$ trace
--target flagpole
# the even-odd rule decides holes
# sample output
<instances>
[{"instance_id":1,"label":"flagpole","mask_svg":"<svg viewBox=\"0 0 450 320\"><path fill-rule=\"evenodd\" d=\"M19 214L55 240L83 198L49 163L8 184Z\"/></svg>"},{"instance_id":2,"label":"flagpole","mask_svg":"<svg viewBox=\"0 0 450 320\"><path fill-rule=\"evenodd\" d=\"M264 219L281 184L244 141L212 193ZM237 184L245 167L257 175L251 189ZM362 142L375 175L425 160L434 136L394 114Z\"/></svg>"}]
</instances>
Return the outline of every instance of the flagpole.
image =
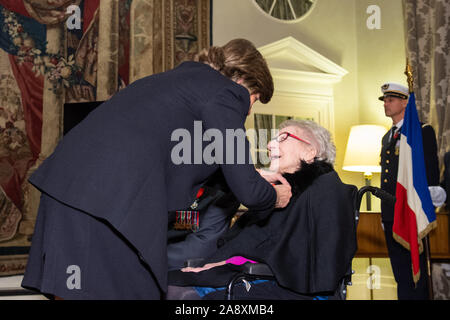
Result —
<instances>
[{"instance_id":1,"label":"flagpole","mask_svg":"<svg viewBox=\"0 0 450 320\"><path fill-rule=\"evenodd\" d=\"M429 239L428 235L426 235L423 240L424 240L424 252L426 256L427 274L427 279L429 295L429 300L434 300L433 285L432 281L431 264L431 259L430 250Z\"/></svg>"},{"instance_id":2,"label":"flagpole","mask_svg":"<svg viewBox=\"0 0 450 320\"><path fill-rule=\"evenodd\" d=\"M432 283L431 264L431 257L430 253L429 238L427 234L423 239L424 252L426 260L427 283L429 295L429 300L433 300L434 298ZM410 63L409 65L409 60L407 57L405 75L407 76L407 80L410 94L414 92L414 82L412 70Z\"/></svg>"},{"instance_id":3,"label":"flagpole","mask_svg":"<svg viewBox=\"0 0 450 320\"><path fill-rule=\"evenodd\" d=\"M409 64L409 60L407 57L406 66L405 74L407 77L407 79L409 91L410 93L414 92L413 79L413 75L411 65Z\"/></svg>"}]
</instances>

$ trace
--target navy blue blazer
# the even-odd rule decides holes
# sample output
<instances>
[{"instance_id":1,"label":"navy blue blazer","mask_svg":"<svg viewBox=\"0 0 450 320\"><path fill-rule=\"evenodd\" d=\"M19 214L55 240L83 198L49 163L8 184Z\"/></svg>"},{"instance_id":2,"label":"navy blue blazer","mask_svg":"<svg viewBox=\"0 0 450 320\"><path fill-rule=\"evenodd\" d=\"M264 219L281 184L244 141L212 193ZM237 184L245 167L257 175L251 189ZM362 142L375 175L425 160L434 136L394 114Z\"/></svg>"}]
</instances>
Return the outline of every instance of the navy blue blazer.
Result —
<instances>
[{"instance_id":1,"label":"navy blue blazer","mask_svg":"<svg viewBox=\"0 0 450 320\"><path fill-rule=\"evenodd\" d=\"M211 174L221 167L227 183L239 201L253 210L270 211L276 202L276 193L273 187L257 174L252 163L238 164L174 164L171 159L172 149L182 141L171 136L176 129L185 128L194 138L194 121L202 121L203 131L212 128L218 129L225 136L226 129L244 129L244 123L249 109L250 101L247 89L229 79L205 64L194 62L185 62L175 69L138 80L116 94L89 114L87 118L69 132L50 155L30 178L30 182L43 192L70 206L107 221L123 235L137 250L139 255L150 267L163 291L167 285L167 216L169 211L187 208L192 204L199 188ZM249 142L245 140L245 150L249 155ZM228 156L224 150L224 159Z\"/></svg>"}]
</instances>

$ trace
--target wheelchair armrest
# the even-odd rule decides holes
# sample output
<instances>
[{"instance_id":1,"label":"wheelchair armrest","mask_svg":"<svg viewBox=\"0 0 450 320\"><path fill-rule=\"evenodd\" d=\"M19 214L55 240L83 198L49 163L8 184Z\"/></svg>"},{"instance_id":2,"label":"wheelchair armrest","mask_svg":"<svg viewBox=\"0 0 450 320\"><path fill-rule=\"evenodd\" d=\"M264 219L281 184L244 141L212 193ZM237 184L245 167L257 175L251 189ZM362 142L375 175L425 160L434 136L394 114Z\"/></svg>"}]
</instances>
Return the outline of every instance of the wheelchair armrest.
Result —
<instances>
[{"instance_id":1,"label":"wheelchair armrest","mask_svg":"<svg viewBox=\"0 0 450 320\"><path fill-rule=\"evenodd\" d=\"M241 266L242 273L249 275L256 276L272 277L274 276L270 268L267 264L261 263L255 263L247 262ZM189 259L184 263L185 267L191 267L195 268L198 267L202 267L205 263L205 259L203 258L197 258L195 259Z\"/></svg>"},{"instance_id":2,"label":"wheelchair armrest","mask_svg":"<svg viewBox=\"0 0 450 320\"><path fill-rule=\"evenodd\" d=\"M254 263L246 262L243 266L243 272L246 274L256 276L266 276L264 277L270 276L274 276L270 268L267 264L261 263Z\"/></svg>"},{"instance_id":3,"label":"wheelchair armrest","mask_svg":"<svg viewBox=\"0 0 450 320\"><path fill-rule=\"evenodd\" d=\"M195 259L188 259L188 260L184 262L185 267L190 267L194 268L201 267L205 264L205 259L203 258L197 258Z\"/></svg>"},{"instance_id":4,"label":"wheelchair armrest","mask_svg":"<svg viewBox=\"0 0 450 320\"><path fill-rule=\"evenodd\" d=\"M233 294L233 288L235 284L239 281L243 280L268 279L270 280L275 278L269 266L263 263L255 263L247 262L240 266L240 273L236 274L230 281L227 286L226 293L227 300L232 300Z\"/></svg>"}]
</instances>

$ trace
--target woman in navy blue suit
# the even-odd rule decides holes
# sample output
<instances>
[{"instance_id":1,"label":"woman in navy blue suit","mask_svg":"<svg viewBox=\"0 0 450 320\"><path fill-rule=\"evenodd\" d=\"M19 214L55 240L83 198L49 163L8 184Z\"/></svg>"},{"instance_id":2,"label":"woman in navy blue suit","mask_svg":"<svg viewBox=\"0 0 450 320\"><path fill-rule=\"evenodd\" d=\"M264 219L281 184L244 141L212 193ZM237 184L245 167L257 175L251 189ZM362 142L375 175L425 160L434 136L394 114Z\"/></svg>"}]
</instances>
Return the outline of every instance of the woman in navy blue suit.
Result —
<instances>
[{"instance_id":1,"label":"woman in navy blue suit","mask_svg":"<svg viewBox=\"0 0 450 320\"><path fill-rule=\"evenodd\" d=\"M207 153L208 132L216 138L221 135L226 138L227 133L244 131L244 123L253 103L258 99L263 103L269 102L273 93L273 82L265 60L249 41L236 38L222 47L213 47L200 53L195 61L185 62L175 69L138 80L119 92L92 112L87 118L69 132L29 180L42 193L27 269L21 286L65 299L160 299L167 287L167 212L188 208L193 203L202 184L217 170L222 170L227 183L240 202L262 214L276 207L286 207L291 195L290 185L280 176L261 177L250 161L240 162L242 154L249 155L249 142L244 138L244 147L223 143L224 148L211 153L214 159L206 159ZM281 184L273 186L279 180Z\"/></svg>"}]
</instances>

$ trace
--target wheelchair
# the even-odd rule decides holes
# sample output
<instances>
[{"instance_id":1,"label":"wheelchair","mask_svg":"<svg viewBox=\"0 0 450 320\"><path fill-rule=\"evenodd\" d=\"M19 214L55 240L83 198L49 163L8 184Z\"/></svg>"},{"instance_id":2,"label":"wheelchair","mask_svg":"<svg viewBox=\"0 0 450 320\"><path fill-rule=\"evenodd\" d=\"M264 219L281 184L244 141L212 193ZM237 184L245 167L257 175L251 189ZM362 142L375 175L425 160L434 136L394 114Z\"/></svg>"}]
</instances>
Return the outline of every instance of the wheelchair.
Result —
<instances>
[{"instance_id":1,"label":"wheelchair","mask_svg":"<svg viewBox=\"0 0 450 320\"><path fill-rule=\"evenodd\" d=\"M251 263L247 262L241 266L241 271L232 278L228 283L226 287L226 296L227 300L234 300L234 286L243 281L251 282L257 280L269 280L276 281L274 274L268 265L263 263ZM381 200L390 202L391 203L395 203L395 197L377 187L369 186L361 187L356 194L354 206L354 216L356 229L358 225L360 208L361 202L364 194L369 192ZM334 293L333 298L339 300L345 300L347 296L347 286L352 286L352 276L354 273L350 264L348 271L339 282L336 290ZM186 267L198 267L203 265L203 259L192 259L185 262Z\"/></svg>"}]
</instances>

